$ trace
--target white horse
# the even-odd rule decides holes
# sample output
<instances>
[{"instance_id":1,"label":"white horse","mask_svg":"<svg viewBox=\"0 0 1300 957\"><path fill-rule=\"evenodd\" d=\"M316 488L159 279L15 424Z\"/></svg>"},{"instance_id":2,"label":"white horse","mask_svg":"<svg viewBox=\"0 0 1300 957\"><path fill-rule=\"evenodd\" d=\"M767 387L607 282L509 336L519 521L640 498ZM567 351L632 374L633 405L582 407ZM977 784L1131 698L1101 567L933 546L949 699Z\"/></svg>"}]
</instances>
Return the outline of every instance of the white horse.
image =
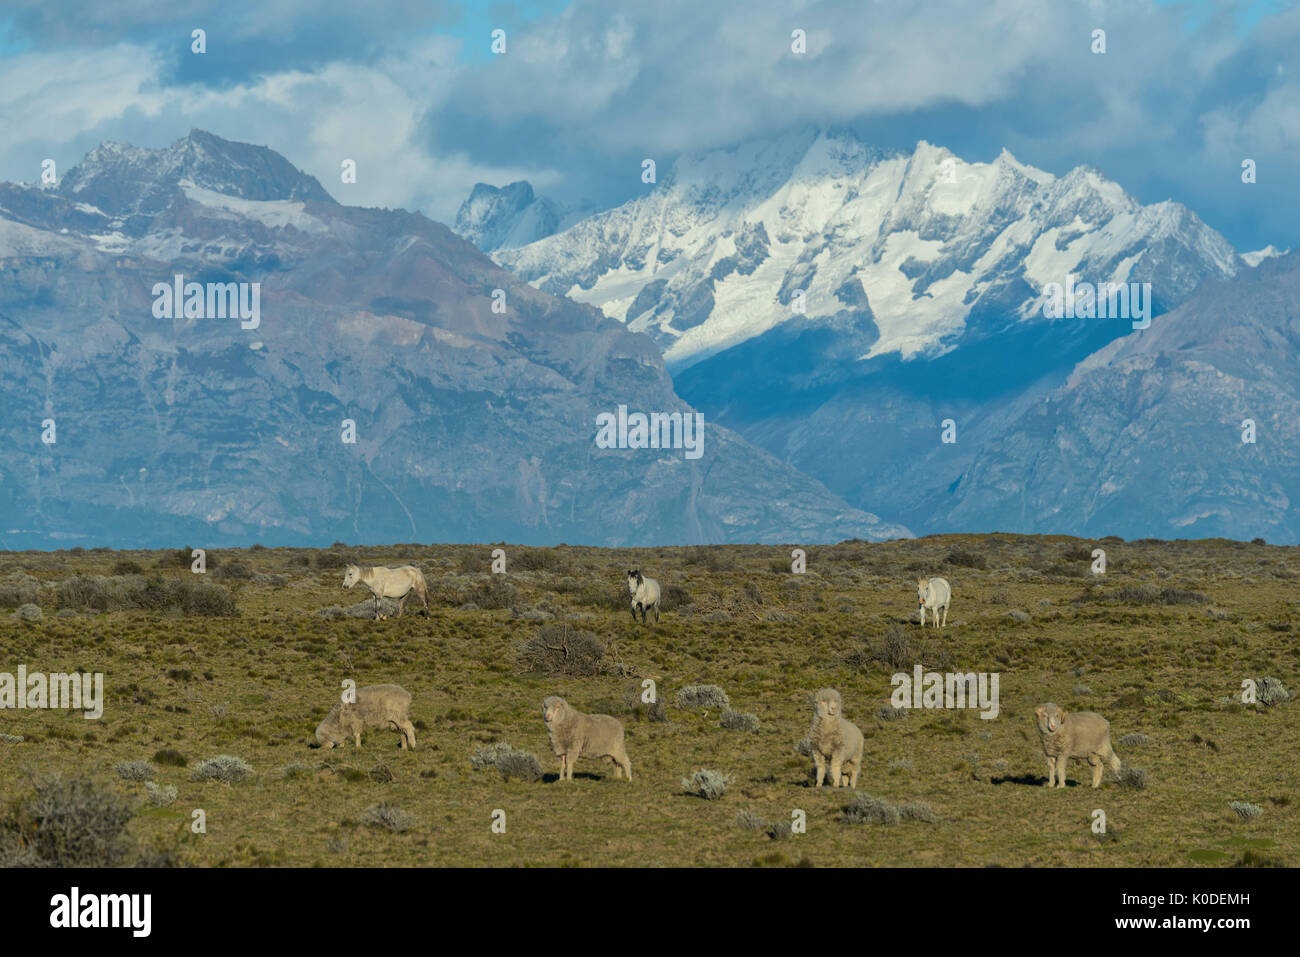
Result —
<instances>
[{"instance_id":1,"label":"white horse","mask_svg":"<svg viewBox=\"0 0 1300 957\"><path fill-rule=\"evenodd\" d=\"M639 570L630 570L627 575L629 591L632 597L631 609L634 620L640 610L642 624L646 623L647 612L653 608L657 624L660 619L660 601L661 595L659 583L654 579L644 577Z\"/></svg>"},{"instance_id":2,"label":"white horse","mask_svg":"<svg viewBox=\"0 0 1300 957\"><path fill-rule=\"evenodd\" d=\"M918 579L918 602L920 610L921 626L925 626L927 607L931 610L934 622L934 627L940 627L940 608L943 614L942 626L946 626L946 617L951 598L951 587L946 579L939 577L925 579Z\"/></svg>"},{"instance_id":3,"label":"white horse","mask_svg":"<svg viewBox=\"0 0 1300 957\"><path fill-rule=\"evenodd\" d=\"M374 598L375 620L388 617L380 614L380 600L385 597L399 599L398 615L402 614L405 602L412 592L422 601L426 618L430 617L428 594L426 581L420 569L410 565L387 567L350 565L346 567L343 587L349 589L360 583L370 590Z\"/></svg>"}]
</instances>

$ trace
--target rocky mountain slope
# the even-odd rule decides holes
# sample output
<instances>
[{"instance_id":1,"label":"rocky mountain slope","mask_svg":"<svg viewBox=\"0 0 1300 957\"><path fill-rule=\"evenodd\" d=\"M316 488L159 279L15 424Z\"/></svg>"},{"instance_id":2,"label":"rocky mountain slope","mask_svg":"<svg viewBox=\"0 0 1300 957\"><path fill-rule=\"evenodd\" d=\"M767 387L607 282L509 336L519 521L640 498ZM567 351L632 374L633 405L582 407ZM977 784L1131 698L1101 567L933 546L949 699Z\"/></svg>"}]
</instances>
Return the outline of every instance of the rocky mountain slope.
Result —
<instances>
[{"instance_id":1,"label":"rocky mountain slope","mask_svg":"<svg viewBox=\"0 0 1300 957\"><path fill-rule=\"evenodd\" d=\"M690 460L681 449L597 449L595 417L624 405L635 411L685 412L653 343L587 306L554 297L515 278L441 224L405 211L346 207L277 153L196 131L163 150L103 144L53 188L0 184L0 385L9 455L0 461L0 548L105 545L503 540L617 545L725 541L820 541L907 534L852 506L766 452L708 421L703 456ZM259 283L258 322L212 317L166 318L157 290L176 277L203 284ZM355 443L344 442L344 419L355 422ZM54 420L54 443L42 441L45 420ZM495 291L506 312L492 311Z\"/></svg>"}]
</instances>

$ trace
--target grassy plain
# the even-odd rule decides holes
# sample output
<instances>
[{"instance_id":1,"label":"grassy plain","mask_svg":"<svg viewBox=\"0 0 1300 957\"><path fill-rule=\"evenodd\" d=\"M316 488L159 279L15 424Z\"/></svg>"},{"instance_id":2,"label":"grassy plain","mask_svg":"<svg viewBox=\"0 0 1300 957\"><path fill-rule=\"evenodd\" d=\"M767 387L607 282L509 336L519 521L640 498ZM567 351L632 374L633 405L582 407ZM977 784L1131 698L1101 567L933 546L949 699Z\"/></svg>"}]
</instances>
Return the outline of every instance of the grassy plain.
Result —
<instances>
[{"instance_id":1,"label":"grassy plain","mask_svg":"<svg viewBox=\"0 0 1300 957\"><path fill-rule=\"evenodd\" d=\"M0 791L11 808L49 773L90 776L135 804L130 839L198 866L518 865L1121 866L1300 864L1300 704L1242 705L1242 680L1269 676L1300 692L1299 549L1223 541L1131 542L997 534L807 548L807 573L790 573L790 547L743 546L627 549L506 547L508 573L490 575L490 545L215 550L203 581L228 590L237 613L206 617L206 598L189 606L141 583L198 581L178 552L0 552L0 671L104 672L106 703L102 720L56 711L0 710L0 758ZM843 822L851 791L811 788L811 761L794 750L810 723L809 694L833 685L867 738L859 790L894 804L926 802L935 818L888 824ZM1147 778L1142 788L1107 778L1101 791L1090 790L1087 763L1071 761L1068 789L1049 791L1032 709L1044 700L1108 717L1118 754ZM394 681L412 692L419 748L400 752L396 733L371 729L361 749L311 750L314 728L348 677L362 685ZM584 759L572 784L559 784L539 710L546 694L624 719L635 782L615 781L611 766ZM342 562L352 558L374 564L417 563L431 584L433 613L375 621L324 610L358 604L363 593L341 591ZM919 663L931 670L1000 674L1000 714L991 721L970 710L890 711L891 675ZM543 628L558 625L594 634L606 648L598 675L536 674L521 669L518 649ZM509 779L469 764L474 748L501 740L539 756L543 780ZM634 566L661 580L668 604L660 624L643 627L629 616L623 577ZM916 622L915 578L944 574L955 593L946 629L923 632ZM725 730L718 709L680 708L676 692L695 683L720 685L735 709L758 717L757 730ZM150 761L157 785L176 787L177 799L159 808L114 770L121 761ZM197 762L224 753L246 760L254 774L236 783L191 780ZM681 779L701 767L733 779L717 801L684 794ZM806 834L737 826L746 808L764 825L806 815ZM376 804L410 815L401 831L370 822ZM655 681L660 709L640 702L644 679ZM1095 546L1107 550L1106 574L1089 573ZM40 620L25 620L15 610L26 601L42 608ZM189 830L195 808L206 813L206 834ZM154 757L168 748L185 757L184 768ZM1243 819L1229 803L1253 803L1261 813ZM1104 836L1090 828L1097 808L1107 815ZM505 834L490 828L496 810L505 811Z\"/></svg>"}]
</instances>

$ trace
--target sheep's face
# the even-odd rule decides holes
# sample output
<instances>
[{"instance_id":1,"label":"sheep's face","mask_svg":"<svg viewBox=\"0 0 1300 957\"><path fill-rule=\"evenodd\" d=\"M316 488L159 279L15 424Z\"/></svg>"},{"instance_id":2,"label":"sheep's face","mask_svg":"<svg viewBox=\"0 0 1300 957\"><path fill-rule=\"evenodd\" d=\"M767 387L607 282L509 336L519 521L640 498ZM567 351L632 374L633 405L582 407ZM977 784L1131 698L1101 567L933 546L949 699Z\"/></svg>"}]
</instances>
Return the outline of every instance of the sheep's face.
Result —
<instances>
[{"instance_id":1,"label":"sheep's face","mask_svg":"<svg viewBox=\"0 0 1300 957\"><path fill-rule=\"evenodd\" d=\"M351 588L359 582L361 574L360 567L350 563L346 568L342 587L346 589Z\"/></svg>"},{"instance_id":2,"label":"sheep's face","mask_svg":"<svg viewBox=\"0 0 1300 957\"><path fill-rule=\"evenodd\" d=\"M630 593L635 594L638 588L643 583L643 577L639 570L630 570L628 573L628 585Z\"/></svg>"},{"instance_id":3,"label":"sheep's face","mask_svg":"<svg viewBox=\"0 0 1300 957\"><path fill-rule=\"evenodd\" d=\"M1039 729L1043 734L1054 734L1061 728L1066 712L1053 703L1048 703L1038 707L1035 712Z\"/></svg>"},{"instance_id":4,"label":"sheep's face","mask_svg":"<svg viewBox=\"0 0 1300 957\"><path fill-rule=\"evenodd\" d=\"M549 697L543 701L543 715L544 721L548 724L561 719L564 713L567 709L567 704L562 698L556 697Z\"/></svg>"},{"instance_id":5,"label":"sheep's face","mask_svg":"<svg viewBox=\"0 0 1300 957\"><path fill-rule=\"evenodd\" d=\"M929 579L919 579L917 591L918 597L918 607L924 607L926 603L926 599L929 583Z\"/></svg>"},{"instance_id":6,"label":"sheep's face","mask_svg":"<svg viewBox=\"0 0 1300 957\"><path fill-rule=\"evenodd\" d=\"M318 745L323 748L330 749L341 745L342 741L341 729L336 721L332 721L330 715L317 726L315 734Z\"/></svg>"},{"instance_id":7,"label":"sheep's face","mask_svg":"<svg viewBox=\"0 0 1300 957\"><path fill-rule=\"evenodd\" d=\"M832 717L839 716L841 711L841 699L838 693L832 690L820 692L817 697L816 702L817 714L822 717Z\"/></svg>"}]
</instances>

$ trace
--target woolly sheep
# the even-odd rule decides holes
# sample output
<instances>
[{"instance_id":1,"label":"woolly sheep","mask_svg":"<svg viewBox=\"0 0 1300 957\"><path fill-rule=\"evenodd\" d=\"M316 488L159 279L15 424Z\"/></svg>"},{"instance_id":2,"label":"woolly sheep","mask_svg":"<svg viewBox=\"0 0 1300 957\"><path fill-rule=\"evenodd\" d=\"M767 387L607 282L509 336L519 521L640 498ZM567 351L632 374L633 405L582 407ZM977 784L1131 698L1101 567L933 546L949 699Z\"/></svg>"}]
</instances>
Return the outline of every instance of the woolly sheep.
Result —
<instances>
[{"instance_id":1,"label":"woolly sheep","mask_svg":"<svg viewBox=\"0 0 1300 957\"><path fill-rule=\"evenodd\" d=\"M363 728L387 726L402 735L400 747L414 749L416 743L414 727L409 718L409 707L413 696L404 689L392 683L358 688L355 703L338 701L316 728L316 738L321 747L330 748L342 745L348 737L352 737L357 747L361 747L361 733Z\"/></svg>"},{"instance_id":2,"label":"woolly sheep","mask_svg":"<svg viewBox=\"0 0 1300 957\"><path fill-rule=\"evenodd\" d=\"M572 780L574 762L581 756L609 759L615 766L615 777L619 779L625 771L628 781L632 780L631 764L624 745L624 727L616 718L601 714L586 714L573 709L564 699L557 696L548 696L543 703L543 717L552 749L560 763L560 780Z\"/></svg>"},{"instance_id":3,"label":"woolly sheep","mask_svg":"<svg viewBox=\"0 0 1300 957\"><path fill-rule=\"evenodd\" d=\"M1038 707L1035 712L1039 731L1049 769L1048 787L1056 786L1062 788L1066 787L1066 767L1070 757L1085 757L1092 768L1092 788L1100 788L1105 764L1118 774L1122 765L1111 744L1109 722L1098 714L1086 711L1069 713L1050 702Z\"/></svg>"},{"instance_id":4,"label":"woolly sheep","mask_svg":"<svg viewBox=\"0 0 1300 957\"><path fill-rule=\"evenodd\" d=\"M809 737L816 771L816 787L821 788L829 763L831 786L855 788L862 761L864 740L861 731L854 724L843 717L841 695L834 689L826 688L818 691L814 700L814 716Z\"/></svg>"}]
</instances>

